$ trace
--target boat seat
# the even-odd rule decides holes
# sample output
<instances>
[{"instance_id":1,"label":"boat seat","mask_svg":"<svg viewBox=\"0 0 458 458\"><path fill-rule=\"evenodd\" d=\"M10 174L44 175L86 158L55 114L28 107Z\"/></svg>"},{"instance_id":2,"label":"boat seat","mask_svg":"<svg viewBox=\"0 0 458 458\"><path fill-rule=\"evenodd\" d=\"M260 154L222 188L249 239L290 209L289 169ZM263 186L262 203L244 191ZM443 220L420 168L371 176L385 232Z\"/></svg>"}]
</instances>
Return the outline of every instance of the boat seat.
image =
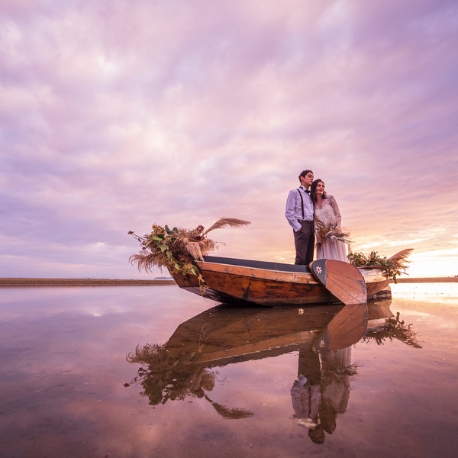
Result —
<instances>
[{"instance_id":1,"label":"boat seat","mask_svg":"<svg viewBox=\"0 0 458 458\"><path fill-rule=\"evenodd\" d=\"M261 269L278 271L293 272L298 272L311 273L309 267L304 265L295 265L283 263L261 261L231 258L220 257L210 256L205 256L204 261L208 263L214 263L232 265Z\"/></svg>"}]
</instances>

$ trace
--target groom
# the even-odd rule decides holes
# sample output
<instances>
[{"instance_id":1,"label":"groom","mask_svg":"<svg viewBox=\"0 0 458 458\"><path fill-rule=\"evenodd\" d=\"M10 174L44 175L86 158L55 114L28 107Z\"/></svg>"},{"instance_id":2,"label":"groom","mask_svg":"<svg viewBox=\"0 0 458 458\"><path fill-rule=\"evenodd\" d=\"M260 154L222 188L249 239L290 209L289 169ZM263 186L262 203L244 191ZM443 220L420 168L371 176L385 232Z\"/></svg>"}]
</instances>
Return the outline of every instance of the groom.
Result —
<instances>
[{"instance_id":1,"label":"groom","mask_svg":"<svg viewBox=\"0 0 458 458\"><path fill-rule=\"evenodd\" d=\"M290 191L286 203L286 209L285 214L286 218L293 229L296 253L295 265L308 265L313 259L315 241L314 228L314 213L313 204L310 195L310 187L315 179L312 170L305 170L300 173L299 178L301 185L299 188Z\"/></svg>"}]
</instances>

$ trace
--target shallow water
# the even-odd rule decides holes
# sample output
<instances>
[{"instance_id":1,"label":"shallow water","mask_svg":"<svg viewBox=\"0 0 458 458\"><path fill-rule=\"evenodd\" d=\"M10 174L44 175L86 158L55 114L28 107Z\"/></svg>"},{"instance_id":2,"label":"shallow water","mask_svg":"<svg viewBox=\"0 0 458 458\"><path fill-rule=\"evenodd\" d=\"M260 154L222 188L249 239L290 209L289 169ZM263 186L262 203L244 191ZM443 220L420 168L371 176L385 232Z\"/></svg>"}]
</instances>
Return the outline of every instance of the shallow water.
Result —
<instances>
[{"instance_id":1,"label":"shallow water","mask_svg":"<svg viewBox=\"0 0 458 458\"><path fill-rule=\"evenodd\" d=\"M409 457L456 456L458 412L457 366L458 284L393 284L393 300L362 308L335 306L247 310L222 307L174 287L18 288L0 290L0 457L73 457L230 456L295 457L312 455L348 457ZM297 381L300 373L308 380L302 388Z\"/></svg>"}]
</instances>

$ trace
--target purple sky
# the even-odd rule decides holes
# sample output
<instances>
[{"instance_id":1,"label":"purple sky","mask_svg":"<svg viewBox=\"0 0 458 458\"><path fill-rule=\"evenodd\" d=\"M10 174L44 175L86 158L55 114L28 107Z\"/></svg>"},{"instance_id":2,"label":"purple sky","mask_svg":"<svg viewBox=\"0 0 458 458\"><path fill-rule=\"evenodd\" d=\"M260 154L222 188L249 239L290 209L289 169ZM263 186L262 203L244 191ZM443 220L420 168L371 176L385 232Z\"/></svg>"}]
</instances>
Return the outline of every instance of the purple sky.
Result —
<instances>
[{"instance_id":1,"label":"purple sky","mask_svg":"<svg viewBox=\"0 0 458 458\"><path fill-rule=\"evenodd\" d=\"M288 190L298 186L298 172L310 167L340 205L344 226L351 230L355 250L390 255L403 248L415 248L409 273L414 276L458 275L458 184L458 3L454 0L315 1L223 0L128 0L1 0L0 11L0 276L135 278L140 275L127 261L138 245L126 232L148 233L153 222L191 228L201 224L207 227L222 216L251 220L251 227L213 232L213 239L227 243L218 250L219 255L294 262L293 236L283 213Z\"/></svg>"}]
</instances>

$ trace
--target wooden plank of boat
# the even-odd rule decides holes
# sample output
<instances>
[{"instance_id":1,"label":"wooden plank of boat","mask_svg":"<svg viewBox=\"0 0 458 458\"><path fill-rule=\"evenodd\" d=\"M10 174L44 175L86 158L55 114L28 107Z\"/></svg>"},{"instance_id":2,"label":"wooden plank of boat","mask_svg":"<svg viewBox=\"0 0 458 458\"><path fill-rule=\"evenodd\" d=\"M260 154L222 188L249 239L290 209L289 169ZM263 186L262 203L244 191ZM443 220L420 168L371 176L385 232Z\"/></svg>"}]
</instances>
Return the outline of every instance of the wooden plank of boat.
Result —
<instances>
[{"instance_id":1,"label":"wooden plank of boat","mask_svg":"<svg viewBox=\"0 0 458 458\"><path fill-rule=\"evenodd\" d=\"M346 305L355 304L365 304L367 301L367 290L364 278L358 268L346 262L333 260L321 259L320 260L312 261L309 266L313 275L321 285Z\"/></svg>"},{"instance_id":2,"label":"wooden plank of boat","mask_svg":"<svg viewBox=\"0 0 458 458\"><path fill-rule=\"evenodd\" d=\"M338 302L337 298L331 294L313 277L307 266L284 265L265 262L253 262L227 258L214 258L206 257L204 262L196 262L208 288L214 291L222 292L236 299L263 306L301 305L321 303Z\"/></svg>"}]
</instances>

